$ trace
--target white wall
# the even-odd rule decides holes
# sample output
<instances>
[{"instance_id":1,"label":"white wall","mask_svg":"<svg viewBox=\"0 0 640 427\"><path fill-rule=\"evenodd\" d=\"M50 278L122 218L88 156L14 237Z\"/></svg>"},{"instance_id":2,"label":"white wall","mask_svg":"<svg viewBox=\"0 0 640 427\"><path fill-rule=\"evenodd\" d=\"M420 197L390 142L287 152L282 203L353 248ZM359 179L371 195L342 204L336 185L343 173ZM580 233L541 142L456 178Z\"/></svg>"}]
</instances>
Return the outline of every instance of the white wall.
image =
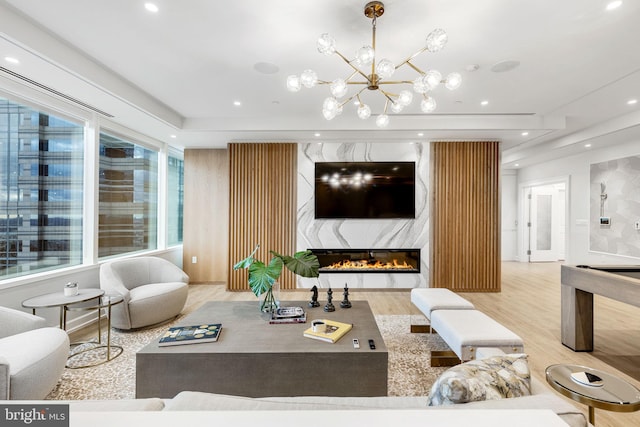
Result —
<instances>
[{"instance_id":1,"label":"white wall","mask_svg":"<svg viewBox=\"0 0 640 427\"><path fill-rule=\"evenodd\" d=\"M501 261L512 261L517 260L517 201L518 188L517 183L517 170L503 170L501 174Z\"/></svg>"},{"instance_id":2,"label":"white wall","mask_svg":"<svg viewBox=\"0 0 640 427\"><path fill-rule=\"evenodd\" d=\"M640 142L636 140L631 140L627 142L604 148L590 150L588 149L582 154L561 158L544 163L524 168L518 171L518 185L548 180L556 177L569 175L570 181L568 190L569 194L567 233L566 264L588 264L592 265L605 264L640 264L640 258L622 256L614 254L601 253L590 251L589 246L590 190L590 164L596 163L640 154Z\"/></svg>"}]
</instances>

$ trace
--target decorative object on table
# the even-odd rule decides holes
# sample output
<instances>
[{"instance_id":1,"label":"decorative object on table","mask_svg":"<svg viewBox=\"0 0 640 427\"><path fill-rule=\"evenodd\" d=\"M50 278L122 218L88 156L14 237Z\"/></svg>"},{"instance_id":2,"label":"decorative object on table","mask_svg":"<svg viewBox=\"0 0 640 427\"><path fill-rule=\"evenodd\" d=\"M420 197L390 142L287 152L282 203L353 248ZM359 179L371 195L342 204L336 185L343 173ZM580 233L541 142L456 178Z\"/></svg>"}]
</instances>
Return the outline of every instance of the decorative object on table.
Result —
<instances>
[{"instance_id":1,"label":"decorative object on table","mask_svg":"<svg viewBox=\"0 0 640 427\"><path fill-rule=\"evenodd\" d=\"M160 347L165 346L170 346L188 344L214 342L218 340L222 329L222 324L219 323L215 324L209 324L172 327L168 329L160 339L158 344Z\"/></svg>"},{"instance_id":2,"label":"decorative object on table","mask_svg":"<svg viewBox=\"0 0 640 427\"><path fill-rule=\"evenodd\" d=\"M272 324L281 324L302 323L306 323L306 313L302 307L296 306L290 306L288 307L280 307L273 311L269 323Z\"/></svg>"},{"instance_id":3,"label":"decorative object on table","mask_svg":"<svg viewBox=\"0 0 640 427\"><path fill-rule=\"evenodd\" d=\"M274 296L273 287L281 275L283 267L285 267L296 275L309 278L319 276L319 262L316 256L310 250L296 252L293 256L282 255L274 251L269 251L273 256L268 265L254 258L254 256L260 247L259 243L250 255L246 258L236 263L233 268L235 270L242 268L248 268L248 282L250 287L254 294L258 297L265 294L260 303L260 311L270 313L279 307L279 303Z\"/></svg>"},{"instance_id":4,"label":"decorative object on table","mask_svg":"<svg viewBox=\"0 0 640 427\"><path fill-rule=\"evenodd\" d=\"M68 282L64 287L64 296L74 296L78 294L78 283L76 282Z\"/></svg>"},{"instance_id":5,"label":"decorative object on table","mask_svg":"<svg viewBox=\"0 0 640 427\"><path fill-rule=\"evenodd\" d=\"M320 303L318 301L318 289L316 285L315 285L311 288L312 296L311 300L308 304L308 306L313 308L318 307L319 307Z\"/></svg>"},{"instance_id":6,"label":"decorative object on table","mask_svg":"<svg viewBox=\"0 0 640 427\"><path fill-rule=\"evenodd\" d=\"M348 332L352 329L353 325L350 324L327 319L321 319L319 320L314 320L311 327L304 331L303 335L306 337L331 343L335 343Z\"/></svg>"},{"instance_id":7,"label":"decorative object on table","mask_svg":"<svg viewBox=\"0 0 640 427\"><path fill-rule=\"evenodd\" d=\"M327 292L327 302L324 307L324 311L327 312L331 312L335 311L335 307L333 303L332 302L332 294L333 292L331 288L329 288Z\"/></svg>"},{"instance_id":8,"label":"decorative object on table","mask_svg":"<svg viewBox=\"0 0 640 427\"><path fill-rule=\"evenodd\" d=\"M341 303L340 304L341 308L350 308L353 306L352 305L348 298L349 293L347 284L345 282L345 285L343 295L344 297Z\"/></svg>"}]
</instances>

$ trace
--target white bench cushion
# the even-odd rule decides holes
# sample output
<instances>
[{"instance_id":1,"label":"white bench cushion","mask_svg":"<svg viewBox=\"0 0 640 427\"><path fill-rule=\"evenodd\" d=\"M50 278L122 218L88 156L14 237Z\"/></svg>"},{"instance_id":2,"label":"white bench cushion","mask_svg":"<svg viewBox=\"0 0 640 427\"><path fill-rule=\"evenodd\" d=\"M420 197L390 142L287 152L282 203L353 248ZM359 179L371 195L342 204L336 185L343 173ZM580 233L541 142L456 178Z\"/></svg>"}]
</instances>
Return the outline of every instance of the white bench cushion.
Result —
<instances>
[{"instance_id":1,"label":"white bench cushion","mask_svg":"<svg viewBox=\"0 0 640 427\"><path fill-rule=\"evenodd\" d=\"M485 314L477 310L437 310L432 313L431 322L432 327L443 339L451 349L463 361L474 360L477 347L496 347L508 353L520 353L525 351L522 339L513 332Z\"/></svg>"},{"instance_id":2,"label":"white bench cushion","mask_svg":"<svg viewBox=\"0 0 640 427\"><path fill-rule=\"evenodd\" d=\"M474 309L474 305L470 302L448 289L444 288L416 288L411 290L411 301L427 318L431 319L431 312L435 310L452 309Z\"/></svg>"}]
</instances>

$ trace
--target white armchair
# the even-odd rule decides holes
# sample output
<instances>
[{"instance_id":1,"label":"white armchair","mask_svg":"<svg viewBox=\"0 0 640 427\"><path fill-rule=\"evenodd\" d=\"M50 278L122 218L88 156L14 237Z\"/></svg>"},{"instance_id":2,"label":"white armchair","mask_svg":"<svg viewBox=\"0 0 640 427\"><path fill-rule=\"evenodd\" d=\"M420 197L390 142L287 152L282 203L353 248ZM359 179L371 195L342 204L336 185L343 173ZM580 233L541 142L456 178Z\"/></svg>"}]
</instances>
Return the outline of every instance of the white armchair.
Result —
<instances>
[{"instance_id":1,"label":"white armchair","mask_svg":"<svg viewBox=\"0 0 640 427\"><path fill-rule=\"evenodd\" d=\"M138 257L122 260L116 260L102 264L100 268L100 286L107 293L118 293L124 297L124 302L113 307L111 322L113 327L124 330L139 328L159 323L170 319L180 314L185 305L188 293L189 276L173 263L158 257Z\"/></svg>"},{"instance_id":2,"label":"white armchair","mask_svg":"<svg viewBox=\"0 0 640 427\"><path fill-rule=\"evenodd\" d=\"M56 327L48 327L44 318L10 308L0 307L0 400L42 400L55 387L64 370L69 352L69 339L66 332Z\"/></svg>"}]
</instances>

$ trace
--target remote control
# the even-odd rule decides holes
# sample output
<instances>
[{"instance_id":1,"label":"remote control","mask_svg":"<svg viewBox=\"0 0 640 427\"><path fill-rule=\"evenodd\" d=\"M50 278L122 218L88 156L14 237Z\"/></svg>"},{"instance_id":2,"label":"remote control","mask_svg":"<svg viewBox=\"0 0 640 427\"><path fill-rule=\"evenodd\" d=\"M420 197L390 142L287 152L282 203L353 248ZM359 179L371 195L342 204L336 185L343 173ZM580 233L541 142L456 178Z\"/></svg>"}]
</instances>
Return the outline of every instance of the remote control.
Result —
<instances>
[{"instance_id":1,"label":"remote control","mask_svg":"<svg viewBox=\"0 0 640 427\"><path fill-rule=\"evenodd\" d=\"M359 349L360 347L359 340L356 338L354 338L353 341L353 346L355 349Z\"/></svg>"},{"instance_id":2,"label":"remote control","mask_svg":"<svg viewBox=\"0 0 640 427\"><path fill-rule=\"evenodd\" d=\"M375 344L373 339L369 339L369 346L371 350L375 350L376 348Z\"/></svg>"}]
</instances>

